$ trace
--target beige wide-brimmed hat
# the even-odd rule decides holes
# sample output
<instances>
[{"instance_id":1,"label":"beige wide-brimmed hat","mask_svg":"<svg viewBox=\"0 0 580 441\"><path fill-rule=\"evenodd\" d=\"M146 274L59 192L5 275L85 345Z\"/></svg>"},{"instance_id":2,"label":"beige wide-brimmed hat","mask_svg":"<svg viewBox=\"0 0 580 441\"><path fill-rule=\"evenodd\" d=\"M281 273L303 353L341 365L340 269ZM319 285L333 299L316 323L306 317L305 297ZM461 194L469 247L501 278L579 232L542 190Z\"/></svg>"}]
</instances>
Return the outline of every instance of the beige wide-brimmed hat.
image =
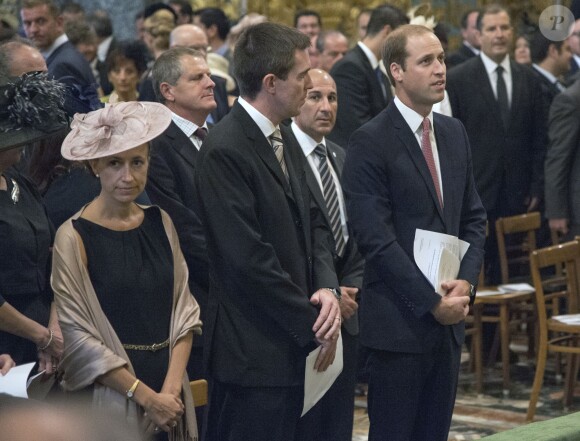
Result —
<instances>
[{"instance_id":1,"label":"beige wide-brimmed hat","mask_svg":"<svg viewBox=\"0 0 580 441\"><path fill-rule=\"evenodd\" d=\"M76 161L94 159L105 157L120 153L141 145L159 136L171 124L172 112L162 104L150 102L122 102L109 105L102 109L84 114L76 114L71 124L71 131L65 139L61 149L62 156L67 159Z\"/></svg>"}]
</instances>

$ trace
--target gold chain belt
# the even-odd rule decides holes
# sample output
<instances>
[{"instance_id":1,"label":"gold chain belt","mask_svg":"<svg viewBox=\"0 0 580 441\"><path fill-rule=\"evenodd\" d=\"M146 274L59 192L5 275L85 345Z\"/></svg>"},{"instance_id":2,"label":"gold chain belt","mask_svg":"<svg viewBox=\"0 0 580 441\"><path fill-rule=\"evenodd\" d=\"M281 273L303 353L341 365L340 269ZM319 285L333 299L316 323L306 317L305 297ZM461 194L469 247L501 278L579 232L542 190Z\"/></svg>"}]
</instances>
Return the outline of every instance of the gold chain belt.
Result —
<instances>
[{"instance_id":1,"label":"gold chain belt","mask_svg":"<svg viewBox=\"0 0 580 441\"><path fill-rule=\"evenodd\" d=\"M126 349L133 350L150 351L155 352L161 349L165 348L169 346L169 339L168 339L161 343L155 343L151 345L141 345L125 344L121 345Z\"/></svg>"}]
</instances>

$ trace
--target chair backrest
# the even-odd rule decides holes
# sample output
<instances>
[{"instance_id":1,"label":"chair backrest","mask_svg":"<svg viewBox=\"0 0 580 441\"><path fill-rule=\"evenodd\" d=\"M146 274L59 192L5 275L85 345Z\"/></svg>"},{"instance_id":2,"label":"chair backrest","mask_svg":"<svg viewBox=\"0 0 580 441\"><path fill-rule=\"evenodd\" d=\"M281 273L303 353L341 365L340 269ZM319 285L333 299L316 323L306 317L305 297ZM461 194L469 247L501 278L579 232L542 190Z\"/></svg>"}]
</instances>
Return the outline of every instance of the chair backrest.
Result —
<instances>
[{"instance_id":1,"label":"chair backrest","mask_svg":"<svg viewBox=\"0 0 580 441\"><path fill-rule=\"evenodd\" d=\"M564 268L565 285L562 286L562 292L565 296L567 301L567 313L574 313L578 312L578 304L580 265L580 242L576 240L573 241L533 251L530 256L530 269L535 290L538 318L540 330L540 337L547 337L547 309L545 303L545 297L544 282L542 274L542 269L559 266Z\"/></svg>"},{"instance_id":2,"label":"chair backrest","mask_svg":"<svg viewBox=\"0 0 580 441\"><path fill-rule=\"evenodd\" d=\"M507 217L497 219L495 226L500 263L502 282L505 284L510 282L509 269L510 265L525 265L526 270L529 260L529 253L536 249L536 233L541 225L541 217L538 211L529 213ZM519 241L512 240L506 247L506 236L516 234L522 236Z\"/></svg>"},{"instance_id":3,"label":"chair backrest","mask_svg":"<svg viewBox=\"0 0 580 441\"><path fill-rule=\"evenodd\" d=\"M204 379L195 380L190 382L190 387L192 394L195 407L200 407L206 405L208 401L208 382Z\"/></svg>"}]
</instances>

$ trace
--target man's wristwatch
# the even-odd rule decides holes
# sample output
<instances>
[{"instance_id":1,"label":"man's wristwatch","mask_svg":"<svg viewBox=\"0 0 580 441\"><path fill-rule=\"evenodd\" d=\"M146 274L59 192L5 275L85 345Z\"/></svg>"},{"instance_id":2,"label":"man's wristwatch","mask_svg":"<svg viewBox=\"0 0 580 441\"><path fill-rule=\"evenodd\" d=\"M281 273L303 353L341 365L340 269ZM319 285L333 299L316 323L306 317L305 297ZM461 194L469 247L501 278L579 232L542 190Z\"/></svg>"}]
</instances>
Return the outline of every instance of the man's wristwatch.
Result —
<instances>
[{"instance_id":1,"label":"man's wristwatch","mask_svg":"<svg viewBox=\"0 0 580 441\"><path fill-rule=\"evenodd\" d=\"M332 292L336 299L340 302L342 298L342 295L340 291L334 288L325 288L328 290Z\"/></svg>"},{"instance_id":2,"label":"man's wristwatch","mask_svg":"<svg viewBox=\"0 0 580 441\"><path fill-rule=\"evenodd\" d=\"M475 300L476 295L477 287L472 284L468 284L470 285L469 296L470 301L470 305L473 305Z\"/></svg>"}]
</instances>

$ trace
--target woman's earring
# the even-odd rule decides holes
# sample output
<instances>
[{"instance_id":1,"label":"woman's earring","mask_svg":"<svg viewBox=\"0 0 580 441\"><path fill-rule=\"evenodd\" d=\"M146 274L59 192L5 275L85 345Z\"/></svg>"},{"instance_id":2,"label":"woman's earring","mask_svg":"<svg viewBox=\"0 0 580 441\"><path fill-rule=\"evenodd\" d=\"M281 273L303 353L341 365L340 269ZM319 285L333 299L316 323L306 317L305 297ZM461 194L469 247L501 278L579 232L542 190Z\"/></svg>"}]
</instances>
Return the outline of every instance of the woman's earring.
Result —
<instances>
[{"instance_id":1,"label":"woman's earring","mask_svg":"<svg viewBox=\"0 0 580 441\"><path fill-rule=\"evenodd\" d=\"M97 173L94 175L98 178L99 178L99 174Z\"/></svg>"}]
</instances>

